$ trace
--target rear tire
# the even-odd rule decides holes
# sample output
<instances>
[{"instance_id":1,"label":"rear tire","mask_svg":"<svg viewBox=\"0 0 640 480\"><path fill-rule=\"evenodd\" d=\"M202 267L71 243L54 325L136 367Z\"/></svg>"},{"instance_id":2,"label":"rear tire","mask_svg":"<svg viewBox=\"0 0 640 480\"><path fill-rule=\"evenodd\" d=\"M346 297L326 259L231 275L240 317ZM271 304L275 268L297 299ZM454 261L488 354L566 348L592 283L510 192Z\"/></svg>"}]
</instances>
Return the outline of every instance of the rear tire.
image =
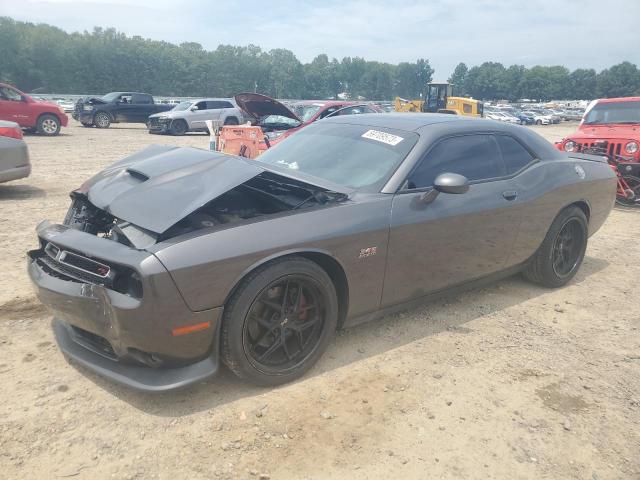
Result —
<instances>
[{"instance_id":1,"label":"rear tire","mask_svg":"<svg viewBox=\"0 0 640 480\"><path fill-rule=\"evenodd\" d=\"M170 133L173 135L180 136L184 135L188 130L188 126L186 122L183 120L180 119L172 121L170 129Z\"/></svg>"},{"instance_id":2,"label":"rear tire","mask_svg":"<svg viewBox=\"0 0 640 480\"><path fill-rule=\"evenodd\" d=\"M59 118L57 116L50 114L44 114L38 118L37 125L37 130L39 134L46 136L55 136L59 134L61 126Z\"/></svg>"},{"instance_id":3,"label":"rear tire","mask_svg":"<svg viewBox=\"0 0 640 480\"><path fill-rule=\"evenodd\" d=\"M94 125L98 128L109 128L109 127L111 123L111 118L108 113L103 112L99 112L94 115Z\"/></svg>"},{"instance_id":4,"label":"rear tire","mask_svg":"<svg viewBox=\"0 0 640 480\"><path fill-rule=\"evenodd\" d=\"M528 280L550 288L555 288L565 285L575 276L583 261L587 245L588 233L588 221L583 211L577 207L569 207L560 212L552 224L544 240L525 268L523 274Z\"/></svg>"},{"instance_id":5,"label":"rear tire","mask_svg":"<svg viewBox=\"0 0 640 480\"><path fill-rule=\"evenodd\" d=\"M245 381L262 386L275 386L297 379L312 367L324 352L337 326L338 312L337 294L330 278L322 268L310 260L300 257L287 257L269 263L248 275L242 282L225 306L221 333L221 358L231 371Z\"/></svg>"}]
</instances>

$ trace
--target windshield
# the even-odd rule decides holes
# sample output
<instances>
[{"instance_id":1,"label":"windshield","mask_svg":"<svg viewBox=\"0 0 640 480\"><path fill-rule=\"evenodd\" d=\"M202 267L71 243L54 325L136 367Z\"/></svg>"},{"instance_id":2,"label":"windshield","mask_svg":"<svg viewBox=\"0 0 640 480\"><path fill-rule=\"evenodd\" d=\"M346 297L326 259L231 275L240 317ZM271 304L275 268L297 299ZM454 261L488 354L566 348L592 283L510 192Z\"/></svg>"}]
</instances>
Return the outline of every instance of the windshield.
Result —
<instances>
[{"instance_id":1,"label":"windshield","mask_svg":"<svg viewBox=\"0 0 640 480\"><path fill-rule=\"evenodd\" d=\"M587 114L583 124L617 124L624 123L633 124L640 123L640 101L628 101L626 102L607 102L597 103Z\"/></svg>"},{"instance_id":2,"label":"windshield","mask_svg":"<svg viewBox=\"0 0 640 480\"><path fill-rule=\"evenodd\" d=\"M188 109L189 109L192 104L192 102L190 101L182 101L173 108L172 110L177 111L184 111Z\"/></svg>"},{"instance_id":3,"label":"windshield","mask_svg":"<svg viewBox=\"0 0 640 480\"><path fill-rule=\"evenodd\" d=\"M111 102L115 100L120 96L123 94L120 92L113 92L107 94L100 98L106 102Z\"/></svg>"},{"instance_id":4,"label":"windshield","mask_svg":"<svg viewBox=\"0 0 640 480\"><path fill-rule=\"evenodd\" d=\"M261 120L260 124L263 126L285 126L291 128L301 125L299 121L291 118L279 115L268 115Z\"/></svg>"},{"instance_id":5,"label":"windshield","mask_svg":"<svg viewBox=\"0 0 640 480\"><path fill-rule=\"evenodd\" d=\"M321 105L298 104L293 106L293 110L296 115L303 121L301 122L306 122L310 120L322 107Z\"/></svg>"},{"instance_id":6,"label":"windshield","mask_svg":"<svg viewBox=\"0 0 640 480\"><path fill-rule=\"evenodd\" d=\"M378 191L404 159L419 139L416 133L379 127L373 128L368 126L319 122L301 130L265 152L258 158L260 162L296 170L345 187L370 191Z\"/></svg>"}]
</instances>

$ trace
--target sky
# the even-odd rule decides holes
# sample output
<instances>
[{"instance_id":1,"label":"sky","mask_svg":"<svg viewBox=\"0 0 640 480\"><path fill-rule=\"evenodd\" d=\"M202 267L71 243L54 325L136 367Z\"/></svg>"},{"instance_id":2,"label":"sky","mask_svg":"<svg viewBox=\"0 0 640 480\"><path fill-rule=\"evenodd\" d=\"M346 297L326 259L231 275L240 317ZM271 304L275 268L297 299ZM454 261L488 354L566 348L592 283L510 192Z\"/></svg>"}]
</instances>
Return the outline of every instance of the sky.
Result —
<instances>
[{"instance_id":1,"label":"sky","mask_svg":"<svg viewBox=\"0 0 640 480\"><path fill-rule=\"evenodd\" d=\"M198 42L211 51L221 44L243 45L254 44L268 50L275 48L288 48L305 64L322 52L339 59L348 56L393 63L427 58L435 69L434 79L446 79L458 62L465 62L469 67L487 61L526 65L563 65L570 69L585 67L600 70L625 60L640 64L640 0L339 0L275 0L269 1L159 0L0 0L0 16L9 16L17 20L52 24L68 32L90 30L95 26L112 27L123 33L176 43Z\"/></svg>"}]
</instances>

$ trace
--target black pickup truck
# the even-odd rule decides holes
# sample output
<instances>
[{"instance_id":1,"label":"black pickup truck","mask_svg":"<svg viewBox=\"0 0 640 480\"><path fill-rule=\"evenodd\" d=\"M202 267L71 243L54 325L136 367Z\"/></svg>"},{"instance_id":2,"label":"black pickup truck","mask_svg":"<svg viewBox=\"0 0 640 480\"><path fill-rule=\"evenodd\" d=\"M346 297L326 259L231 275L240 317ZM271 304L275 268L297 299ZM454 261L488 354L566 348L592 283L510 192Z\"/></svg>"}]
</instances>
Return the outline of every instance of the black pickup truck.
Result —
<instances>
[{"instance_id":1,"label":"black pickup truck","mask_svg":"<svg viewBox=\"0 0 640 480\"><path fill-rule=\"evenodd\" d=\"M113 123L123 122L130 123L147 123L149 115L170 110L174 105L155 104L153 97L149 94L133 92L112 92L100 97L89 97L78 100L75 105L72 117L82 123L86 127L108 128Z\"/></svg>"}]
</instances>

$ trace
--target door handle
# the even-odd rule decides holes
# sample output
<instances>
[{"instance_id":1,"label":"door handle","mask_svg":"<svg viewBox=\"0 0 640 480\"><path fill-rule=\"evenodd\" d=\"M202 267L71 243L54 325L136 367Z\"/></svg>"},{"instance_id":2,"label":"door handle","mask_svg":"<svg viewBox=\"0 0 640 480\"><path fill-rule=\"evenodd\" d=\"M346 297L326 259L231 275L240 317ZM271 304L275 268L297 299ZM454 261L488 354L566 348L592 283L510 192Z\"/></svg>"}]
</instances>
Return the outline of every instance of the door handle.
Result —
<instances>
[{"instance_id":1,"label":"door handle","mask_svg":"<svg viewBox=\"0 0 640 480\"><path fill-rule=\"evenodd\" d=\"M510 190L508 191L504 191L502 194L503 197L507 200L511 201L516 199L518 195L518 192L514 190Z\"/></svg>"}]
</instances>

